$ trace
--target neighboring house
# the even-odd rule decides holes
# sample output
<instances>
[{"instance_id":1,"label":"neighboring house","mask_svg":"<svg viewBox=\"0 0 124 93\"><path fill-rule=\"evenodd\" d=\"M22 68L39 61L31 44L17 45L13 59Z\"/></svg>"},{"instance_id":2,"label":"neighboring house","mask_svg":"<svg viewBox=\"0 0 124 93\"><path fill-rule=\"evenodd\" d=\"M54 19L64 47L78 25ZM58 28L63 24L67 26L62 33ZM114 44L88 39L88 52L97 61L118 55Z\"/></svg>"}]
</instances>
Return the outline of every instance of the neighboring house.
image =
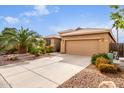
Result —
<instances>
[{"instance_id":1,"label":"neighboring house","mask_svg":"<svg viewBox=\"0 0 124 93\"><path fill-rule=\"evenodd\" d=\"M46 42L46 46L52 46L54 48L54 52L60 52L60 47L61 39L59 35L50 35L45 37Z\"/></svg>"},{"instance_id":2,"label":"neighboring house","mask_svg":"<svg viewBox=\"0 0 124 93\"><path fill-rule=\"evenodd\" d=\"M116 41L110 29L106 29L92 28L78 28L74 30L72 30L70 29L66 31L60 32L59 33L61 37L61 53L73 54L86 56L90 56L94 54L101 53L105 53L109 52L109 44L112 42L113 43L117 42Z\"/></svg>"}]
</instances>

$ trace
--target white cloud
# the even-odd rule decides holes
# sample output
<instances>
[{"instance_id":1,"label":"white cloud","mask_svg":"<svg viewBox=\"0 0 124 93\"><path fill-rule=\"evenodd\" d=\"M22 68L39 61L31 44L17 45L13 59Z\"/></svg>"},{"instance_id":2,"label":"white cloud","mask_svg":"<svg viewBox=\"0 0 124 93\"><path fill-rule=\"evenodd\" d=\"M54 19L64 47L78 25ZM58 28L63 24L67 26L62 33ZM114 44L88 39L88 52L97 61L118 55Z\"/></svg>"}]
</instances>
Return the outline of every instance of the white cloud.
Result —
<instances>
[{"instance_id":1,"label":"white cloud","mask_svg":"<svg viewBox=\"0 0 124 93\"><path fill-rule=\"evenodd\" d=\"M9 16L0 16L0 20L4 20L6 23L10 24L23 23L21 22L25 23L29 23L32 21L28 19L30 18L27 17L33 16L37 16L50 15L48 14L53 13L49 11L47 6L43 5L35 5L37 6L33 6L32 9L33 10L26 11L22 13L20 13L17 17L13 17L8 15ZM59 9L59 7L54 7L54 11L52 12L56 13L59 12L60 7Z\"/></svg>"},{"instance_id":2,"label":"white cloud","mask_svg":"<svg viewBox=\"0 0 124 93\"><path fill-rule=\"evenodd\" d=\"M49 30L55 32L60 32L66 29L70 29L68 27L56 26L51 26L50 25Z\"/></svg>"},{"instance_id":3,"label":"white cloud","mask_svg":"<svg viewBox=\"0 0 124 93\"><path fill-rule=\"evenodd\" d=\"M59 7L55 7L54 12L57 13L59 12L60 8Z\"/></svg>"},{"instance_id":4,"label":"white cloud","mask_svg":"<svg viewBox=\"0 0 124 93\"><path fill-rule=\"evenodd\" d=\"M83 24L87 27L92 28L107 28L111 29L112 27L112 23L114 22L110 21L105 23L101 22L92 21L90 22L86 23L88 24Z\"/></svg>"},{"instance_id":5,"label":"white cloud","mask_svg":"<svg viewBox=\"0 0 124 93\"><path fill-rule=\"evenodd\" d=\"M19 19L15 17L7 16L8 17L3 17L3 18L6 22L10 24L14 24L19 23Z\"/></svg>"},{"instance_id":6,"label":"white cloud","mask_svg":"<svg viewBox=\"0 0 124 93\"><path fill-rule=\"evenodd\" d=\"M31 23L31 19L29 19L25 17L21 17L21 23L29 23L27 24Z\"/></svg>"},{"instance_id":7,"label":"white cloud","mask_svg":"<svg viewBox=\"0 0 124 93\"><path fill-rule=\"evenodd\" d=\"M25 23L30 23L30 20L27 20L26 18Z\"/></svg>"},{"instance_id":8,"label":"white cloud","mask_svg":"<svg viewBox=\"0 0 124 93\"><path fill-rule=\"evenodd\" d=\"M4 20L6 23L11 24L16 24L22 22L22 21L26 23L30 23L30 22L29 18L28 20L26 16L39 16L46 15L50 14L49 9L48 11L47 6L43 5L36 5L38 6L33 6L33 10L32 11L28 11L20 14L20 15L16 17L8 16L0 16L0 19ZM22 20L19 20L20 19Z\"/></svg>"},{"instance_id":9,"label":"white cloud","mask_svg":"<svg viewBox=\"0 0 124 93\"><path fill-rule=\"evenodd\" d=\"M48 11L47 6L43 5L36 5L38 6L34 6L32 11L28 11L21 14L21 15L26 16L39 16L46 15L50 14L49 9Z\"/></svg>"}]
</instances>

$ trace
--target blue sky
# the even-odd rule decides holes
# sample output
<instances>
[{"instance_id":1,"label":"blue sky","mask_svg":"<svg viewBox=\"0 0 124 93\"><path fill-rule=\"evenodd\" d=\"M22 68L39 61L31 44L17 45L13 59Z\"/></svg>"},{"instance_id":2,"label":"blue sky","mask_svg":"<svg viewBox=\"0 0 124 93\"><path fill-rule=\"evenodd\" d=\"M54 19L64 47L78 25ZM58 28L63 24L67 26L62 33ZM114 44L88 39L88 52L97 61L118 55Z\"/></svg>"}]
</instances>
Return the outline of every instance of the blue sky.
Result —
<instances>
[{"instance_id":1,"label":"blue sky","mask_svg":"<svg viewBox=\"0 0 124 93\"><path fill-rule=\"evenodd\" d=\"M0 30L1 30L5 27L14 27L19 28L22 26L26 28L29 28L37 32L42 35L47 36L45 35L55 34L60 31L62 31L66 29L74 29L78 27L86 28L111 28L112 24L112 22L110 19L110 14L111 10L109 6L93 6L95 5L89 6L84 5L80 6L79 5L69 6L63 5L53 6L55 5L49 6L22 6L18 5L18 6L13 5L7 6L1 5L0 8ZM124 40L123 38L124 32L120 32L120 42L123 42ZM114 34L115 36L115 33Z\"/></svg>"}]
</instances>

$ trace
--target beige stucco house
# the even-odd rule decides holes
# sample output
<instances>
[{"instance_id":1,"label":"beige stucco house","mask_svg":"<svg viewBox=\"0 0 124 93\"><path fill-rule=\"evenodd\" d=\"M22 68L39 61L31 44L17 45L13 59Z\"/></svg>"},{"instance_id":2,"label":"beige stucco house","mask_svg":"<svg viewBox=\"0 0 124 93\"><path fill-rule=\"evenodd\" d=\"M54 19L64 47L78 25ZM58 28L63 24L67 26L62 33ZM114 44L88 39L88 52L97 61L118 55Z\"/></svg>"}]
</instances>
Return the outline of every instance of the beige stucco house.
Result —
<instances>
[{"instance_id":1,"label":"beige stucco house","mask_svg":"<svg viewBox=\"0 0 124 93\"><path fill-rule=\"evenodd\" d=\"M54 47L54 51L59 51L59 49L61 53L64 53L77 55L90 56L94 54L101 53L105 53L109 52L109 47L110 43L115 43L116 41L111 31L111 29L107 29L93 28L78 28L76 29L71 29L60 32L59 31L59 35L51 35L46 37L47 45L53 46Z\"/></svg>"},{"instance_id":2,"label":"beige stucco house","mask_svg":"<svg viewBox=\"0 0 124 93\"><path fill-rule=\"evenodd\" d=\"M86 56L90 56L94 54L101 53L105 53L109 52L109 44L112 42L113 43L117 42L116 41L110 29L106 29L90 28L78 28L74 30L72 30L72 29L61 32L59 32L59 33L61 37L61 53L73 54Z\"/></svg>"},{"instance_id":3,"label":"beige stucco house","mask_svg":"<svg viewBox=\"0 0 124 93\"><path fill-rule=\"evenodd\" d=\"M59 35L50 35L45 37L46 42L46 46L51 46L55 49L52 51L56 52L60 52L60 47L61 39Z\"/></svg>"}]
</instances>

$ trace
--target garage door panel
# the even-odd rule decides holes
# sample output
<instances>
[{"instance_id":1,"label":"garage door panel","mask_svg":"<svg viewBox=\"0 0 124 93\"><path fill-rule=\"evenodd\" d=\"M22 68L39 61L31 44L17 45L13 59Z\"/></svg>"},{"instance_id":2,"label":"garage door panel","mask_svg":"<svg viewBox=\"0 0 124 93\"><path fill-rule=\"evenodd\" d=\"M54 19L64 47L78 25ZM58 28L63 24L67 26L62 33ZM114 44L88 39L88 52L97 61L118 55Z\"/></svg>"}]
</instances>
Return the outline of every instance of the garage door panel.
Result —
<instances>
[{"instance_id":1,"label":"garage door panel","mask_svg":"<svg viewBox=\"0 0 124 93\"><path fill-rule=\"evenodd\" d=\"M73 41L69 40L70 41L66 41L66 53L69 54L73 54L80 55L89 56L93 54L98 53L98 40L77 40Z\"/></svg>"}]
</instances>

